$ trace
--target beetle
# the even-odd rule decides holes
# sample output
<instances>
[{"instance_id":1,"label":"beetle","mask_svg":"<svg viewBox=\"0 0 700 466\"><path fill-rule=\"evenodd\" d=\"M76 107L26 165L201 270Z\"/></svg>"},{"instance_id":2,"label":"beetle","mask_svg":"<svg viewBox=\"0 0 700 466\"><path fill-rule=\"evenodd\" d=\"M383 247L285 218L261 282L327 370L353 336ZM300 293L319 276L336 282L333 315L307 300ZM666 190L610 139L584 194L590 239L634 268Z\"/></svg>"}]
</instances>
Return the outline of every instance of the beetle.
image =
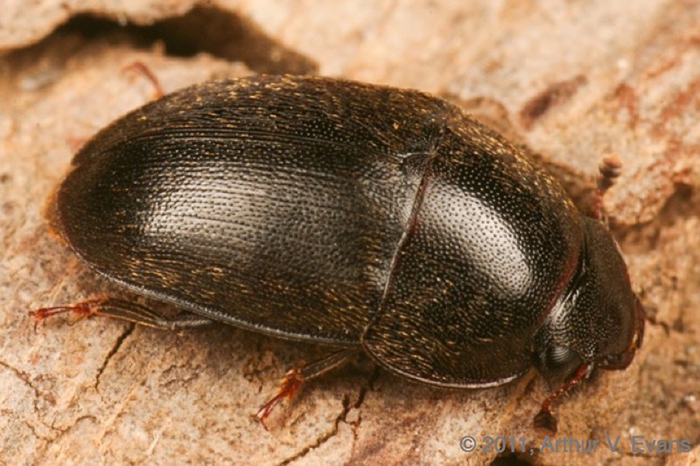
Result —
<instances>
[{"instance_id":1,"label":"beetle","mask_svg":"<svg viewBox=\"0 0 700 466\"><path fill-rule=\"evenodd\" d=\"M70 171L54 192L48 213L51 229L95 272L139 294L178 306L184 312L168 320L146 307L111 297L34 311L36 323L58 313L100 314L161 328L190 328L222 323L282 338L324 344L334 348L324 360L288 372L278 393L257 414L262 422L277 403L293 394L301 383L340 365L360 351L369 355L379 366L399 376L437 386L461 388L495 387L511 382L535 367L555 390L535 418L536 427L557 431L550 403L597 368L626 369L643 340L644 310L632 289L624 260L604 221L600 199L619 172L616 162L602 164L594 217L581 214L559 184L519 148L446 101L420 92L321 77L258 76L196 85L158 99L122 117L98 133L74 157Z\"/></svg>"}]
</instances>

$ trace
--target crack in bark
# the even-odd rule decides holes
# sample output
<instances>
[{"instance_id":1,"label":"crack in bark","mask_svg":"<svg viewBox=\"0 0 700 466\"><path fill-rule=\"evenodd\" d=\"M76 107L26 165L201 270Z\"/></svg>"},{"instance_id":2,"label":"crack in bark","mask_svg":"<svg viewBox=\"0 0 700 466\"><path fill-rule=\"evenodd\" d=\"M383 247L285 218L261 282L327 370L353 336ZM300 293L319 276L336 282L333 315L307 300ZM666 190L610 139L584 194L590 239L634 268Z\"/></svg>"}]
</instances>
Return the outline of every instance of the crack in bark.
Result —
<instances>
[{"instance_id":1,"label":"crack in bark","mask_svg":"<svg viewBox=\"0 0 700 466\"><path fill-rule=\"evenodd\" d=\"M23 422L32 433L34 437L44 443L43 447L36 452L39 457L44 453L49 446L58 439L65 435L80 422L87 419L97 420L93 415L84 415L76 419L69 425L63 428L58 428L53 424L48 424L39 417L35 419L36 425L25 419ZM26 373L4 361L0 360L0 367L4 367L14 374L34 392L34 398L33 403L34 411L41 414L42 412L37 405L40 397L50 402L54 402L51 396L41 391L36 385L31 382L29 374ZM48 435L40 433L37 429L38 426L55 433L55 435Z\"/></svg>"},{"instance_id":2,"label":"crack in bark","mask_svg":"<svg viewBox=\"0 0 700 466\"><path fill-rule=\"evenodd\" d=\"M100 368L98 369L94 386L95 390L99 393L100 378L110 361L119 350L126 339L128 337L132 334L135 328L135 324L131 324L116 340L112 347L106 356Z\"/></svg>"},{"instance_id":3,"label":"crack in bark","mask_svg":"<svg viewBox=\"0 0 700 466\"><path fill-rule=\"evenodd\" d=\"M343 408L340 414L336 418L333 427L317 439L312 444L307 446L292 456L278 463L277 466L283 466L302 458L311 451L319 447L338 434L340 422L344 422L350 426L355 440L357 439L357 430L359 427L361 419L356 422L348 423L346 420L347 415L351 409L359 409L364 402L367 393L373 389L374 382L376 381L380 373L379 367L375 366L374 370L366 382L360 389L355 403L350 405L350 395L344 395L343 400Z\"/></svg>"},{"instance_id":4,"label":"crack in bark","mask_svg":"<svg viewBox=\"0 0 700 466\"><path fill-rule=\"evenodd\" d=\"M97 422L97 418L93 415L83 415L75 419L72 423L67 426L63 427L64 428L55 427L55 422L49 427L57 433L56 437L54 437L54 441L59 438L66 434L72 429L80 422L87 419L91 419L92 421Z\"/></svg>"},{"instance_id":5,"label":"crack in bark","mask_svg":"<svg viewBox=\"0 0 700 466\"><path fill-rule=\"evenodd\" d=\"M44 394L30 381L30 377L27 373L20 370L14 367L8 363L4 361L0 360L0 366L4 367L13 373L23 382L33 390L36 398L44 397Z\"/></svg>"},{"instance_id":6,"label":"crack in bark","mask_svg":"<svg viewBox=\"0 0 700 466\"><path fill-rule=\"evenodd\" d=\"M359 410L363 403L368 392L374 390L374 385L381 372L379 365L375 365L372 373L360 390L357 401L354 405L354 408ZM344 417L344 421L350 426L353 437L353 441L351 447L351 458L354 454L355 446L359 437L358 432L362 419L360 414L358 412L358 420L355 422L347 422Z\"/></svg>"},{"instance_id":7,"label":"crack in bark","mask_svg":"<svg viewBox=\"0 0 700 466\"><path fill-rule=\"evenodd\" d=\"M303 457L309 452L321 446L337 434L339 430L339 425L341 421L343 421L350 409L349 395L345 395L343 398L343 408L340 414L336 418L332 428L317 439L312 444L305 447L294 455L278 463L277 466L284 466L289 464L294 461Z\"/></svg>"},{"instance_id":8,"label":"crack in bark","mask_svg":"<svg viewBox=\"0 0 700 466\"><path fill-rule=\"evenodd\" d=\"M46 436L41 434L40 435L33 424L26 420L25 419L24 424L27 426L34 436L34 437L47 443L53 440L55 437ZM52 427L42 423L39 421L40 424L44 427L50 430L54 430L53 429Z\"/></svg>"},{"instance_id":9,"label":"crack in bark","mask_svg":"<svg viewBox=\"0 0 700 466\"><path fill-rule=\"evenodd\" d=\"M364 402L367 392L374 390L374 384L378 378L381 372L379 366L375 365L373 371L369 377L364 385L362 386L358 395L358 398L354 406L357 410Z\"/></svg>"},{"instance_id":10,"label":"crack in bark","mask_svg":"<svg viewBox=\"0 0 700 466\"><path fill-rule=\"evenodd\" d=\"M42 392L31 380L29 374L16 368L10 364L4 361L0 360L0 366L5 368L14 374L20 380L29 387L31 388L34 393L33 405L35 412L40 412L38 405L39 399L42 398L50 403L54 401L50 396Z\"/></svg>"},{"instance_id":11,"label":"crack in bark","mask_svg":"<svg viewBox=\"0 0 700 466\"><path fill-rule=\"evenodd\" d=\"M46 452L49 447L60 439L65 436L77 425L82 421L90 418L93 422L97 421L96 417L92 415L84 415L77 418L69 425L63 428L55 427L53 423L49 426L51 430L55 431L56 435L52 438L37 437L45 441L42 449L36 451L36 458L46 458ZM35 429L29 428L34 432Z\"/></svg>"},{"instance_id":12,"label":"crack in bark","mask_svg":"<svg viewBox=\"0 0 700 466\"><path fill-rule=\"evenodd\" d=\"M91 415L84 415L77 418L69 425L63 428L54 427L55 421L50 425L44 423L39 420L38 423L56 433L54 436L48 436L40 435L32 424L27 421L24 422L36 438L44 442L40 447L35 450L34 458L46 458L46 450L58 440L70 432L77 424L86 419L91 419L94 423L97 420L95 416Z\"/></svg>"}]
</instances>

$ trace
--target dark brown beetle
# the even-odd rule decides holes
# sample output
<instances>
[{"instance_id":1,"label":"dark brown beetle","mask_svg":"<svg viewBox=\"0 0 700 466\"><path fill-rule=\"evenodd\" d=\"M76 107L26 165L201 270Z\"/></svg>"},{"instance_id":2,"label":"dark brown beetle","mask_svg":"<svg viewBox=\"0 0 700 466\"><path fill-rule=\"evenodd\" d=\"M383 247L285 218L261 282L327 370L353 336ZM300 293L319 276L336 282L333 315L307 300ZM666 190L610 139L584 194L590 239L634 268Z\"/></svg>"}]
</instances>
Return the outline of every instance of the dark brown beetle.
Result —
<instances>
[{"instance_id":1,"label":"dark brown beetle","mask_svg":"<svg viewBox=\"0 0 700 466\"><path fill-rule=\"evenodd\" d=\"M143 295L174 304L186 312L169 321L139 305L108 298L34 312L37 321L57 313L103 314L162 328L196 327L219 322L278 337L325 344L338 348L328 358L288 374L277 396L258 412L261 420L302 382L340 364L362 349L390 372L433 385L470 388L498 386L522 376L534 365L551 384L560 387L543 405L535 424L556 430L550 402L596 368L623 369L630 364L643 336L643 309L631 289L627 270L616 244L600 218L582 217L559 184L510 143L447 102L419 92L316 77L268 76L202 84L174 93L127 114L100 132L75 156L70 173L58 188L50 210L52 228L94 271ZM608 164L599 186L599 198L616 175L614 164Z\"/></svg>"}]
</instances>

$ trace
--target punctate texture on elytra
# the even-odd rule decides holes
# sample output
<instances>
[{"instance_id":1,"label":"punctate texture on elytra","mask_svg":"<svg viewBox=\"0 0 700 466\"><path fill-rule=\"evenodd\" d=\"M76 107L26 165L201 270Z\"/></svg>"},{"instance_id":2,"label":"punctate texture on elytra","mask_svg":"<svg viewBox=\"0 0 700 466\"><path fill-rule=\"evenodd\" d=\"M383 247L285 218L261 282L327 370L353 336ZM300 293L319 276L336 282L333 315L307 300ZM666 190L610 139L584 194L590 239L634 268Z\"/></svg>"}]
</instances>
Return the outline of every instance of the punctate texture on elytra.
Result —
<instances>
[{"instance_id":1,"label":"punctate texture on elytra","mask_svg":"<svg viewBox=\"0 0 700 466\"><path fill-rule=\"evenodd\" d=\"M529 160L520 149L447 102L419 92L317 77L268 76L206 83L176 92L134 111L102 130L74 157L72 170L57 190L51 212L53 228L91 269L142 294L168 302L209 319L281 337L363 349L380 365L398 374L436 385L471 387L498 385L517 378L535 365L549 381L564 380L584 364L623 368L636 338L640 338L640 306L631 289L626 268L612 237L600 221L581 215L556 181Z\"/></svg>"}]
</instances>

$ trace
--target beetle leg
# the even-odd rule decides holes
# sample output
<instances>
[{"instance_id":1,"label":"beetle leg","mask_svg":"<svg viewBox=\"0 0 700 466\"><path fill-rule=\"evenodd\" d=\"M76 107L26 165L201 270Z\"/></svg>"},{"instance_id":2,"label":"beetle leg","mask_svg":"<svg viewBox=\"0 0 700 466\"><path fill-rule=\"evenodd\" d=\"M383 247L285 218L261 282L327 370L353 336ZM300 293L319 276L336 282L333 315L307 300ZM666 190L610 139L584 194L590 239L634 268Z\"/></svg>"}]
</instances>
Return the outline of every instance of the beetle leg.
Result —
<instances>
[{"instance_id":1,"label":"beetle leg","mask_svg":"<svg viewBox=\"0 0 700 466\"><path fill-rule=\"evenodd\" d=\"M582 364L573 376L565 382L554 392L548 397L544 401L539 412L535 417L534 422L536 429L545 431L550 434L555 434L557 430L557 421L554 415L555 411L551 408L551 404L570 390L581 381L585 379L589 372L590 364Z\"/></svg>"},{"instance_id":2,"label":"beetle leg","mask_svg":"<svg viewBox=\"0 0 700 466\"><path fill-rule=\"evenodd\" d=\"M359 352L359 348L354 347L335 352L324 358L314 362L308 365L304 365L289 371L281 381L277 394L267 402L261 406L254 416L263 426L267 430L265 422L266 418L270 415L274 408L285 399L291 400L302 384L342 365Z\"/></svg>"},{"instance_id":3,"label":"beetle leg","mask_svg":"<svg viewBox=\"0 0 700 466\"><path fill-rule=\"evenodd\" d=\"M144 306L128 301L111 298L97 298L72 305L46 308L42 308L29 313L35 320L34 326L35 330L42 321L48 318L59 314L72 313L77 316L78 320L96 315L110 317L128 321L154 328L172 330L203 327L214 323L214 321L188 312L184 312L170 318L165 317Z\"/></svg>"},{"instance_id":4,"label":"beetle leg","mask_svg":"<svg viewBox=\"0 0 700 466\"><path fill-rule=\"evenodd\" d=\"M147 65L140 61L135 61L123 69L128 70L134 70L141 73L143 75L151 82L155 89L155 98L158 99L164 96L165 92L155 74Z\"/></svg>"},{"instance_id":5,"label":"beetle leg","mask_svg":"<svg viewBox=\"0 0 700 466\"><path fill-rule=\"evenodd\" d=\"M616 178L620 176L620 170L622 165L620 161L617 157L609 157L603 159L599 166L599 176L597 180L597 187L594 204L594 217L599 220L607 223L606 214L603 207L603 198L605 194L614 183Z\"/></svg>"}]
</instances>

